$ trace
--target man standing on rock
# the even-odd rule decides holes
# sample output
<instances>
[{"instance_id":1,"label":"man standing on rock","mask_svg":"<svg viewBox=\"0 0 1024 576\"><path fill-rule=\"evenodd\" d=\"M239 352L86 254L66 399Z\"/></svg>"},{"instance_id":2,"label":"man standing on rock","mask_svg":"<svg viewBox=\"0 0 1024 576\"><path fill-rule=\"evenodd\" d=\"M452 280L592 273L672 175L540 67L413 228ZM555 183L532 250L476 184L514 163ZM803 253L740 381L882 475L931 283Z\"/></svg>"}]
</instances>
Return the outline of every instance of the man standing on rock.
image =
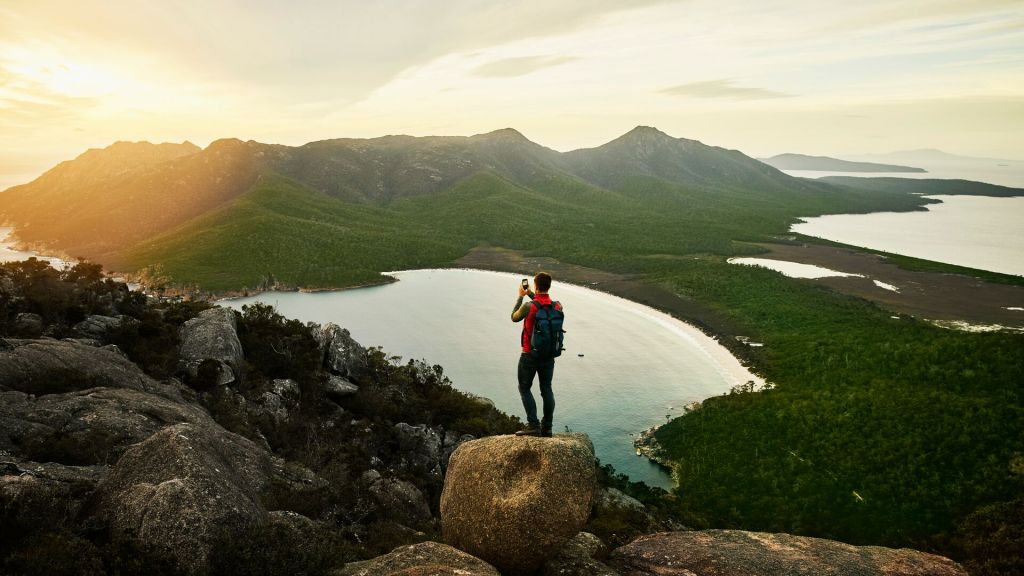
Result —
<instances>
[{"instance_id":1,"label":"man standing on rock","mask_svg":"<svg viewBox=\"0 0 1024 576\"><path fill-rule=\"evenodd\" d=\"M530 291L525 278L518 290L518 296L511 318L513 322L525 321L521 337L521 353L517 368L518 385L527 418L527 426L515 434L522 436L551 436L555 401L552 389L552 381L555 359L562 351L563 334L562 325L564 317L561 303L552 300L548 294L552 279L547 272L539 272L534 279L534 292ZM536 403L531 390L535 374L539 376L540 390L543 403L543 419L538 421ZM530 302L523 301L528 294L531 298Z\"/></svg>"}]
</instances>

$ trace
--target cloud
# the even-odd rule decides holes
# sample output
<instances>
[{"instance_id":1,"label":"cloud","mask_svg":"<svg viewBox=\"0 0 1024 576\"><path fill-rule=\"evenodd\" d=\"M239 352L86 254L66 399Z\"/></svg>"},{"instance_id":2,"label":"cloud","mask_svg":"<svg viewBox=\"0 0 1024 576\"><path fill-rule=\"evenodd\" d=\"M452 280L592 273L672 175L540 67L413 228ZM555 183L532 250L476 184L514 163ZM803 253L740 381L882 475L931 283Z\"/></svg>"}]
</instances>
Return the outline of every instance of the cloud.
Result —
<instances>
[{"instance_id":1,"label":"cloud","mask_svg":"<svg viewBox=\"0 0 1024 576\"><path fill-rule=\"evenodd\" d=\"M732 80L726 79L715 80L689 83L666 88L659 92L666 94L681 97L710 98L725 98L739 100L749 100L785 98L793 95L762 88L736 86Z\"/></svg>"},{"instance_id":2,"label":"cloud","mask_svg":"<svg viewBox=\"0 0 1024 576\"><path fill-rule=\"evenodd\" d=\"M538 56L507 58L486 63L479 66L472 70L471 74L484 77L514 77L523 76L544 68L556 66L576 59L572 57Z\"/></svg>"}]
</instances>

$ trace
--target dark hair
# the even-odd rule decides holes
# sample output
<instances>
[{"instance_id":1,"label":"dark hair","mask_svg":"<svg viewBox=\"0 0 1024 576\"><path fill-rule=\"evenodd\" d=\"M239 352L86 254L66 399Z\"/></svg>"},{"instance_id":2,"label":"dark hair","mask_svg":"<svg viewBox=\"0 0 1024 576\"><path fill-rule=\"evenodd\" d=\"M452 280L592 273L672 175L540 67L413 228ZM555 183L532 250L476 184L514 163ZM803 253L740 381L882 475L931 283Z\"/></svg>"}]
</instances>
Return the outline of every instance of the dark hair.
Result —
<instances>
[{"instance_id":1,"label":"dark hair","mask_svg":"<svg viewBox=\"0 0 1024 576\"><path fill-rule=\"evenodd\" d=\"M538 292L547 292L550 288L552 280L551 275L545 272L540 272L535 276L534 280L536 288Z\"/></svg>"}]
</instances>

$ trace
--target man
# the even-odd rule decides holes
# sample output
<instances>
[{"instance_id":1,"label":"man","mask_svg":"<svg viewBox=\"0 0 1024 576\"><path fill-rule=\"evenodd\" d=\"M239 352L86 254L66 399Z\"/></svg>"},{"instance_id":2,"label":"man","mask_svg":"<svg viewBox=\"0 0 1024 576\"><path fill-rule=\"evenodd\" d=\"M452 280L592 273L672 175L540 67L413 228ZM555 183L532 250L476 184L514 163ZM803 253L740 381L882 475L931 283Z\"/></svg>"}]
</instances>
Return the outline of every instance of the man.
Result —
<instances>
[{"instance_id":1,"label":"man","mask_svg":"<svg viewBox=\"0 0 1024 576\"><path fill-rule=\"evenodd\" d=\"M522 436L541 436L548 437L552 436L552 423L555 401L552 390L552 381L554 366L554 358L549 354L535 353L531 345L531 337L534 332L538 311L543 315L552 315L551 309L560 311L556 314L559 318L562 307L560 303L552 301L548 293L552 279L548 273L540 272L534 277L534 293L521 284L518 290L518 296L511 318L513 322L525 321L521 337L521 353L517 368L518 385L527 418L527 426L515 434ZM543 403L543 420L538 420L536 403L531 389L535 375L539 376L540 390ZM523 302L526 295L532 297L532 302Z\"/></svg>"}]
</instances>

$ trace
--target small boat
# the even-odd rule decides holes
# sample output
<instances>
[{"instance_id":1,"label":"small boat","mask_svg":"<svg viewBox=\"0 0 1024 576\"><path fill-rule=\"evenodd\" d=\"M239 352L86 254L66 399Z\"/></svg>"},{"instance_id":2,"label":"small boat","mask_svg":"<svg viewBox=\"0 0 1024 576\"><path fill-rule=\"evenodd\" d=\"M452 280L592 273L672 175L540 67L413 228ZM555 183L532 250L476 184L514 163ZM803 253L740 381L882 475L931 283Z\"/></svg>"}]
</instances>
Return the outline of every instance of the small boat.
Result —
<instances>
[{"instance_id":1,"label":"small boat","mask_svg":"<svg viewBox=\"0 0 1024 576\"><path fill-rule=\"evenodd\" d=\"M638 456L642 456L642 453L639 447L638 449L637 447L636 451L636 455Z\"/></svg>"}]
</instances>

